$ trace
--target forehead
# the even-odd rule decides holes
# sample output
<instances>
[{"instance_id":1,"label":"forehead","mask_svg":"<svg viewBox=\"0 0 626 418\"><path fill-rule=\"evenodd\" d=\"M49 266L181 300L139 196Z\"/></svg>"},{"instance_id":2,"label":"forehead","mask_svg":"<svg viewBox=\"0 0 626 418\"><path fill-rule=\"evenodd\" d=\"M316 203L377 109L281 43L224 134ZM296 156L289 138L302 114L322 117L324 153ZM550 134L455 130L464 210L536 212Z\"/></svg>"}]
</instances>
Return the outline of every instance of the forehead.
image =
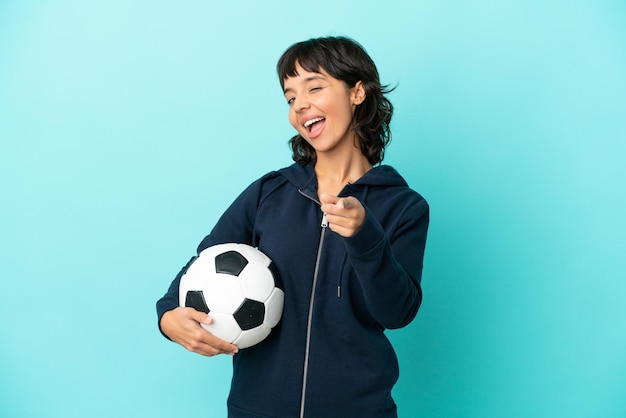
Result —
<instances>
[{"instance_id":1,"label":"forehead","mask_svg":"<svg viewBox=\"0 0 626 418\"><path fill-rule=\"evenodd\" d=\"M326 72L323 68L319 68L319 71L315 72L307 70L303 68L298 64L296 64L296 71L295 75L285 78L283 82L284 90L285 91L293 90L294 87L300 84L304 84L313 81L320 80L331 81L336 80Z\"/></svg>"}]
</instances>

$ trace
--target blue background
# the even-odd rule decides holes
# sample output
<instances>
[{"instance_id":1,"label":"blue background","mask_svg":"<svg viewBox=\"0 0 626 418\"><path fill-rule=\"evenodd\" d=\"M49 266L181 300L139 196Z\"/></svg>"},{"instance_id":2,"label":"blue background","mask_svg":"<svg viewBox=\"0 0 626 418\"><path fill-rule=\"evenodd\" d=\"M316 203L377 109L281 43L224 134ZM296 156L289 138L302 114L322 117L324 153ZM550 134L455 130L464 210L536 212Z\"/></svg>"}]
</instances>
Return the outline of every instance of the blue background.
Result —
<instances>
[{"instance_id":1,"label":"blue background","mask_svg":"<svg viewBox=\"0 0 626 418\"><path fill-rule=\"evenodd\" d=\"M250 1L5 1L0 2L0 298L0 417L115 417L224 416L230 373L230 357L205 359L163 339L157 331L154 304L226 207L246 185L269 170L290 164L288 112L274 71L277 58L291 43L321 35L349 35L363 44L378 65L383 82L399 86L390 96L396 107L392 142L385 162L395 166L431 204L432 216L423 282L425 297L419 317L405 329L389 332L399 354L401 376L394 393L402 417L626 417L626 226L624 210L626 203L626 3L616 0L336 2Z\"/></svg>"}]
</instances>

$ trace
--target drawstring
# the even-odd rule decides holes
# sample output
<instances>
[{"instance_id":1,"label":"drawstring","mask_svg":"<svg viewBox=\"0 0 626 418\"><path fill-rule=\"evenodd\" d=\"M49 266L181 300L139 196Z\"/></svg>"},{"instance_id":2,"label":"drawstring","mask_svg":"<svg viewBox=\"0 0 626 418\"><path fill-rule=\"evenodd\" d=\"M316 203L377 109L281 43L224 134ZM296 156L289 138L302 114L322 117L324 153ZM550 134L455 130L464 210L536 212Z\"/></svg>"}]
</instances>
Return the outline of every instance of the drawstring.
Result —
<instances>
[{"instance_id":1,"label":"drawstring","mask_svg":"<svg viewBox=\"0 0 626 418\"><path fill-rule=\"evenodd\" d=\"M340 265L341 266L338 277L337 290L337 297L341 299L342 285L342 278L347 260L347 254L348 253L344 254L343 259Z\"/></svg>"}]
</instances>

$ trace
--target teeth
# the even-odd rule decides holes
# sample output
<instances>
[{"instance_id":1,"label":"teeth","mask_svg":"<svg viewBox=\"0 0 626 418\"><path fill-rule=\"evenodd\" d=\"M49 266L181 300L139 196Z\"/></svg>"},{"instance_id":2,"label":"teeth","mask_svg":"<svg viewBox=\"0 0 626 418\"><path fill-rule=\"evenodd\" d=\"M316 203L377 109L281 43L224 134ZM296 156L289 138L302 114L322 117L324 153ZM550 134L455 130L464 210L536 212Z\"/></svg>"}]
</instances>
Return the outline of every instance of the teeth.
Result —
<instances>
[{"instance_id":1,"label":"teeth","mask_svg":"<svg viewBox=\"0 0 626 418\"><path fill-rule=\"evenodd\" d=\"M313 124L320 121L324 119L323 117L319 117L321 118L316 118L309 120L304 123L304 127L308 127L307 128Z\"/></svg>"}]
</instances>

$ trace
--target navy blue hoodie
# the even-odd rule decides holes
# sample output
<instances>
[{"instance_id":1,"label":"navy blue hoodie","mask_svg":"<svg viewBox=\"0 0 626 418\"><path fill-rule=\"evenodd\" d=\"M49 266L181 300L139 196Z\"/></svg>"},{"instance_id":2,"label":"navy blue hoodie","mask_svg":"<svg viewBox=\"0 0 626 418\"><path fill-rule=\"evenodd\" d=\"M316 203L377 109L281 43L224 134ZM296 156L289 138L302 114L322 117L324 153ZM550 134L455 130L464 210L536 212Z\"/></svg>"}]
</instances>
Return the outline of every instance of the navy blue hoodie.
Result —
<instances>
[{"instance_id":1,"label":"navy blue hoodie","mask_svg":"<svg viewBox=\"0 0 626 418\"><path fill-rule=\"evenodd\" d=\"M228 409L230 418L272 417L343 418L356 417L389 418L398 416L391 392L399 374L397 358L383 330L405 326L415 317L422 299L420 284L429 217L428 203L409 187L402 177L390 166L375 166L355 183L346 185L339 196L354 196L365 206L366 220L353 237L345 238L322 226L323 217L317 196L317 180L312 165L294 165L268 174L249 186L224 213L209 235L199 244L198 253L211 245L232 242L244 243L257 247L274 261L284 283L285 301L282 320L266 340L235 355ZM159 320L165 312L178 307L178 287L183 268L157 306Z\"/></svg>"}]
</instances>

